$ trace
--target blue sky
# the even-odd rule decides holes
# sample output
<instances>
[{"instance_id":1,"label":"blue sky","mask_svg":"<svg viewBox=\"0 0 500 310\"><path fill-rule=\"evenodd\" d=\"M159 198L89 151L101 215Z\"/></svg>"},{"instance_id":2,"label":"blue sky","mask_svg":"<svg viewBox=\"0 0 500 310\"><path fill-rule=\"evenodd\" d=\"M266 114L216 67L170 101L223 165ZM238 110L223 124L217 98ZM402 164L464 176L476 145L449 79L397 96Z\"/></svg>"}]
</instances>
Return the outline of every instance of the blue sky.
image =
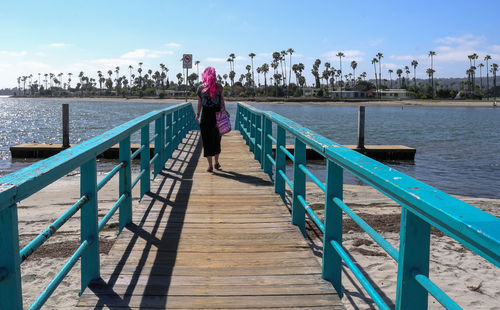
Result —
<instances>
[{"instance_id":1,"label":"blue sky","mask_svg":"<svg viewBox=\"0 0 500 310\"><path fill-rule=\"evenodd\" d=\"M123 1L108 0L94 1L53 0L41 1L0 1L0 88L17 86L17 76L42 73L78 73L83 70L86 75L95 76L97 70L106 71L120 65L122 73L128 77L128 65L137 68L137 62L144 62L143 69L159 70L160 62L168 67L170 80L182 70L180 60L183 53L192 53L194 60L200 60L200 71L206 66L214 66L221 75L228 72L227 56L232 52L238 56L235 62L237 76L245 71L244 67L250 63L249 52L257 54L254 60L255 67L271 61L271 52L292 48L296 51L292 58L292 63L303 62L306 68L304 73L308 84L312 82L311 66L316 58L330 62L337 70L340 64L335 54L340 51L344 52L343 71L349 73L347 64L354 59L358 62L357 74L366 71L369 77L373 76L372 58L379 52L383 53L382 66L382 78L388 78L387 70L402 68L414 59L418 60L417 77L425 77L425 69L430 68L429 50L437 51L434 63L436 77L465 77L465 70L469 67L467 55L477 52L481 61L487 53L498 63L500 59L500 39L497 20L500 9L500 0L457 1L447 0L354 1L320 0L298 1L169 1L165 0Z\"/></svg>"}]
</instances>

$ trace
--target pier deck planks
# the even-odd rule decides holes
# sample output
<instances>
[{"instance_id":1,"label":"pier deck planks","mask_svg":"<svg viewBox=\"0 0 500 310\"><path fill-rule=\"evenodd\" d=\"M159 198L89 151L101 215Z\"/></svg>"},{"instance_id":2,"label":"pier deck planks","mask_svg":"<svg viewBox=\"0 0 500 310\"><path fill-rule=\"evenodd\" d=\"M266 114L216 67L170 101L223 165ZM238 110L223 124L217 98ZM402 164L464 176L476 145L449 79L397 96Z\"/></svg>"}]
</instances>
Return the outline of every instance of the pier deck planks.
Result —
<instances>
[{"instance_id":1,"label":"pier deck planks","mask_svg":"<svg viewBox=\"0 0 500 310\"><path fill-rule=\"evenodd\" d=\"M189 309L212 308L223 309L282 308L345 309L330 283L321 279L321 268L299 230L291 224L289 211L274 192L272 184L237 133L231 133L223 137L221 160L222 170L213 173L206 172L207 164L203 157L199 132L193 131L167 163L163 171L151 185L151 193L139 204L134 206L133 223L126 227L101 265L101 279L93 282L85 291L78 302L79 309L132 309L136 308L147 309L185 308Z\"/></svg>"}]
</instances>

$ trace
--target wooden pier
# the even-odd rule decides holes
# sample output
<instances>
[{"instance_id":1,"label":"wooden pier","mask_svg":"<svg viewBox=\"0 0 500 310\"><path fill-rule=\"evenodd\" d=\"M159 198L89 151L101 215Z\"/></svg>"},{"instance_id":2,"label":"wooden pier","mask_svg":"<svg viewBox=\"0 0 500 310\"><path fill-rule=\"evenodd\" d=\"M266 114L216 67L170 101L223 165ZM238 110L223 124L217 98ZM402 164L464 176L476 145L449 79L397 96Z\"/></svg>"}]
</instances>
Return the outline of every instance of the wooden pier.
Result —
<instances>
[{"instance_id":1,"label":"wooden pier","mask_svg":"<svg viewBox=\"0 0 500 310\"><path fill-rule=\"evenodd\" d=\"M151 185L151 192L134 208L133 223L125 228L101 266L101 280L92 282L82 295L78 303L79 309L163 309L167 308L206 309L250 309L254 308L301 309L344 309L342 304L331 284L321 279L321 267L298 228L291 224L290 214L279 195L275 194L273 185L251 153L238 132L233 132L223 137L221 160L222 170L212 173L206 172L207 162L203 157L199 132L192 131L167 163L165 168Z\"/></svg>"}]
</instances>

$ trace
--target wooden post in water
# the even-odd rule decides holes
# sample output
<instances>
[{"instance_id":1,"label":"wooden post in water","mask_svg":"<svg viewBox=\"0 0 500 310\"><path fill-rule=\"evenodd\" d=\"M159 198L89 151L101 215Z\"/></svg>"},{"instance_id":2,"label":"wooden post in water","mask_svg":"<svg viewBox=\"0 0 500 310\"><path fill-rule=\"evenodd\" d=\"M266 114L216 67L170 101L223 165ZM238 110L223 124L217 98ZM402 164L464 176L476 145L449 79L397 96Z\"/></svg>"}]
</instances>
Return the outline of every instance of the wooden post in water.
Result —
<instances>
[{"instance_id":1,"label":"wooden post in water","mask_svg":"<svg viewBox=\"0 0 500 310\"><path fill-rule=\"evenodd\" d=\"M365 120L365 106L359 106L358 115L358 141L357 148L362 150L365 148L364 143Z\"/></svg>"},{"instance_id":2,"label":"wooden post in water","mask_svg":"<svg viewBox=\"0 0 500 310\"><path fill-rule=\"evenodd\" d=\"M70 147L69 138L69 104L62 104L62 130L63 135L62 148L66 148Z\"/></svg>"}]
</instances>

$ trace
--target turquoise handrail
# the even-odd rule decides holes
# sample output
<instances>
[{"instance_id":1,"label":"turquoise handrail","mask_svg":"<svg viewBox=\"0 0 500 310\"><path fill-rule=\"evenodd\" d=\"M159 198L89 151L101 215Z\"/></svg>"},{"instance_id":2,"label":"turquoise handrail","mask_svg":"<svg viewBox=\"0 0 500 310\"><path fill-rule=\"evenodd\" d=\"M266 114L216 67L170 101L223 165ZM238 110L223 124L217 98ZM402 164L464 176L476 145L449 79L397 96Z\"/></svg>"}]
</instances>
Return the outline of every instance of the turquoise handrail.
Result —
<instances>
[{"instance_id":1,"label":"turquoise handrail","mask_svg":"<svg viewBox=\"0 0 500 310\"><path fill-rule=\"evenodd\" d=\"M346 213L398 263L398 271L396 305L396 309L427 309L428 294L433 295L446 309L461 309L453 300L438 288L429 278L430 225L432 225L464 245L496 266L500 268L500 219L441 191L328 139L276 113L268 111L261 111L249 105L238 103L235 128L239 130L252 152L263 152L258 158L265 172L274 178L275 190L285 201L285 183L292 191L292 223L298 226L305 234L305 215L308 214L316 225L324 232L323 259L322 265L323 278L330 281L342 297L341 276L342 259L347 264L378 306L382 309L386 309L387 305L369 283L342 246L342 213ZM343 171L347 171L390 198L402 206L400 242L398 251L342 201L343 180ZM325 212L323 223L306 203L305 186L305 176L310 177L325 193ZM305 149L306 144L326 159L326 184L322 184L306 167ZM286 131L294 137L295 142L293 155L285 149ZM287 156L293 161L293 180L287 178L285 161ZM276 145L274 158L270 149L272 144ZM255 147L257 141L264 145L262 149ZM262 132L253 130L253 128L264 128ZM277 138L272 136L274 125Z\"/></svg>"},{"instance_id":2,"label":"turquoise handrail","mask_svg":"<svg viewBox=\"0 0 500 310\"><path fill-rule=\"evenodd\" d=\"M141 186L140 195L141 199L150 189L151 164L154 164L154 177L162 170L166 161L188 131L198 128L191 103L184 103L148 113L114 128L102 134L23 169L0 178L0 254L0 309L23 309L22 292L20 273L20 264L46 241L79 210L81 211L81 244L62 268L29 309L40 309L79 259L81 259L81 293L86 288L90 281L99 278L99 233L115 212L119 210L119 233L132 219L132 188L140 182ZM25 199L79 167L81 175L81 198L60 217L20 251L19 249L17 203ZM99 222L97 214L97 192L118 173L120 198ZM96 157L118 142L120 146L119 155L119 164L115 167L98 183L97 178ZM130 136L137 131L141 131L141 147L131 155ZM141 154L141 169L135 180L131 179L131 160ZM155 134L149 140L149 128L151 122L155 122ZM154 155L150 162L150 144L153 140L155 144Z\"/></svg>"}]
</instances>

